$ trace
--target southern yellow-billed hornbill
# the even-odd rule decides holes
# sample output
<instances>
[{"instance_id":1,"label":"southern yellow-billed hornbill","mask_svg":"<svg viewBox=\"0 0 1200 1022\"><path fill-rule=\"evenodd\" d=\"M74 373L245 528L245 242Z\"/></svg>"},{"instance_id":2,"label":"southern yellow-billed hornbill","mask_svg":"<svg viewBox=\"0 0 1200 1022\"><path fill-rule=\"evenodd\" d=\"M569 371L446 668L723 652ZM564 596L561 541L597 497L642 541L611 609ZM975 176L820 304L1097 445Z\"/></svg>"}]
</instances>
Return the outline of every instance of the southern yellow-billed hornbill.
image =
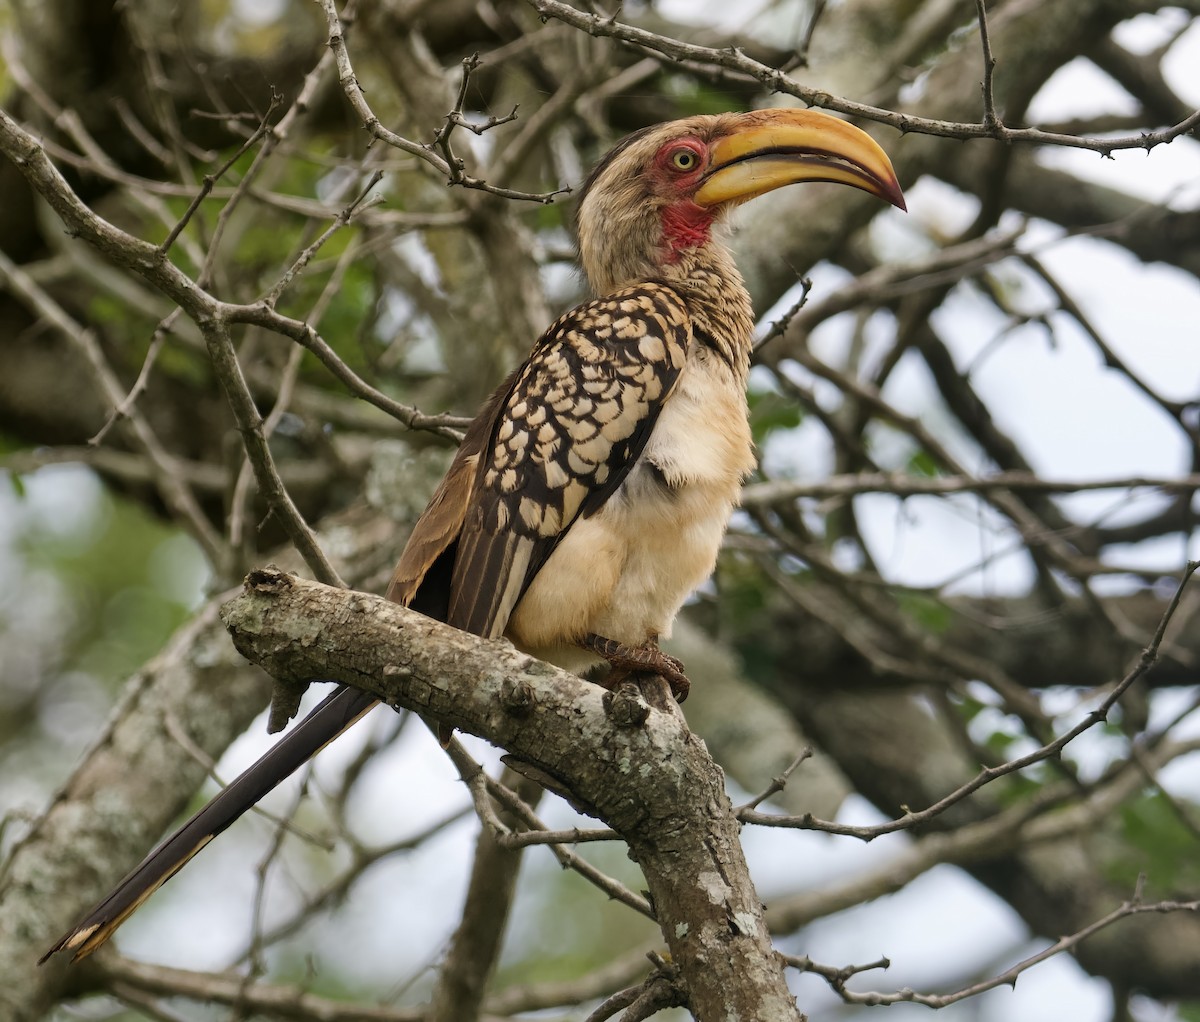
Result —
<instances>
[{"instance_id":1,"label":"southern yellow-billed hornbill","mask_svg":"<svg viewBox=\"0 0 1200 1022\"><path fill-rule=\"evenodd\" d=\"M681 699L687 686L678 664L656 648L685 598L710 573L742 480L754 463L744 395L753 325L750 297L716 229L730 208L783 185L826 180L866 190L904 209L901 191L887 156L866 134L838 119L812 111L767 110L691 118L652 127L627 137L602 159L580 192L577 221L581 261L597 297L566 313L539 340L528 359L501 385L477 417L400 558L388 594L392 599L480 636L506 636L521 648L570 670L582 670L600 661L661 673ZM271 750L150 855L95 909L51 949L86 956L200 848L375 704L371 695L340 687Z\"/></svg>"}]
</instances>

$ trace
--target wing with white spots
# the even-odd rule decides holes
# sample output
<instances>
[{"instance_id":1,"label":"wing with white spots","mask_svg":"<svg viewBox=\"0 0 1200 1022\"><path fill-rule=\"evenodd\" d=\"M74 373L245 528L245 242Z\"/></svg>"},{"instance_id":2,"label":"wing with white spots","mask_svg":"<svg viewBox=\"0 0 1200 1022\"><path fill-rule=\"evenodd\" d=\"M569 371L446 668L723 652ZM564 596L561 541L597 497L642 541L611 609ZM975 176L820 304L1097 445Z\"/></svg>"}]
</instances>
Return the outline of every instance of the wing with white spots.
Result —
<instances>
[{"instance_id":1,"label":"wing with white spots","mask_svg":"<svg viewBox=\"0 0 1200 1022\"><path fill-rule=\"evenodd\" d=\"M690 322L682 300L671 288L645 283L581 305L558 320L541 339L529 359L508 381L506 396L494 409L489 439L481 448L472 493L459 537L450 589L447 623L479 635L501 635L518 600L571 524L580 516L592 514L612 496L644 448L659 413L684 366L690 337Z\"/></svg>"}]
</instances>

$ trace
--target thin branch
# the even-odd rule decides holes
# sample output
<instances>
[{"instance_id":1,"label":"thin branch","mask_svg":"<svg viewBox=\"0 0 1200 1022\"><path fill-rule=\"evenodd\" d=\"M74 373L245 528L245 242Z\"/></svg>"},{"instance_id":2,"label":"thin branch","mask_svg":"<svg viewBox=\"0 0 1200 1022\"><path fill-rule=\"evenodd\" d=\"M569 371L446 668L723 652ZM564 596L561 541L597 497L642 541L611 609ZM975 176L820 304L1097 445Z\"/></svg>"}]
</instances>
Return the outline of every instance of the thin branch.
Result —
<instances>
[{"instance_id":1,"label":"thin branch","mask_svg":"<svg viewBox=\"0 0 1200 1022\"><path fill-rule=\"evenodd\" d=\"M1106 490L1155 489L1170 493L1200 489L1200 475L1190 474L1175 476L1136 476L1073 480L1042 478L1030 472L1008 471L981 477L950 475L927 477L900 472L867 472L831 476L818 480L772 480L747 485L742 490L741 505L752 508L764 507L801 499L824 499L879 493L903 497L925 495L982 494L998 490L1035 493L1071 493Z\"/></svg>"},{"instance_id":2,"label":"thin branch","mask_svg":"<svg viewBox=\"0 0 1200 1022\"><path fill-rule=\"evenodd\" d=\"M810 960L784 956L790 966L822 975L846 1003L876 1006L910 1002L933 1008L942 1008L1001 986L1014 987L1019 976L1034 966L1065 951L1069 951L1093 935L1123 919L1147 913L1200 912L1200 901L1164 901L1153 903L1141 902L1140 881L1134 896L1107 915L1073 934L1062 938L1042 951L1018 963L1001 974L945 995L922 994L908 988L892 993L858 992L846 990L845 982L852 975L870 968L886 968L889 963L884 959L872 965L841 970L816 965Z\"/></svg>"},{"instance_id":3,"label":"thin branch","mask_svg":"<svg viewBox=\"0 0 1200 1022\"><path fill-rule=\"evenodd\" d=\"M89 445L100 446L113 426L121 419L128 417L129 411L146 388L152 369L163 346L169 329L166 325L168 319L180 313L180 309L175 309L154 331L137 378L125 397L112 408L104 424L88 441Z\"/></svg>"},{"instance_id":4,"label":"thin branch","mask_svg":"<svg viewBox=\"0 0 1200 1022\"><path fill-rule=\"evenodd\" d=\"M499 819L489 791L491 779L481 765L472 758L457 738L452 738L446 746L446 751L468 791L477 816L484 827L491 831L494 837L498 839L510 833L509 828Z\"/></svg>"},{"instance_id":5,"label":"thin branch","mask_svg":"<svg viewBox=\"0 0 1200 1022\"><path fill-rule=\"evenodd\" d=\"M208 520L186 481L179 472L174 456L163 447L150 424L135 407L129 405L126 393L110 364L94 332L78 323L20 267L0 249L0 277L14 294L81 351L89 364L97 385L116 416L123 409L134 438L154 467L154 482L164 501L187 527L200 545L213 567L219 570L226 560L227 550L221 538Z\"/></svg>"},{"instance_id":6,"label":"thin branch","mask_svg":"<svg viewBox=\"0 0 1200 1022\"><path fill-rule=\"evenodd\" d=\"M185 1022L183 1017L167 1010L156 998L144 994L122 983L118 982L112 985L112 995L128 1007L136 1008L148 1018L156 1022Z\"/></svg>"},{"instance_id":7,"label":"thin branch","mask_svg":"<svg viewBox=\"0 0 1200 1022\"><path fill-rule=\"evenodd\" d=\"M164 717L164 730L195 761L203 766L209 778L223 789L227 784L217 772L217 764L212 757L208 756L190 736L174 713L166 713ZM289 819L272 812L257 804L251 807L250 812L270 822L276 829L287 830L304 842L328 852L334 852L334 847L332 842L302 828Z\"/></svg>"},{"instance_id":8,"label":"thin branch","mask_svg":"<svg viewBox=\"0 0 1200 1022\"><path fill-rule=\"evenodd\" d=\"M983 62L983 78L981 84L983 104L983 125L998 133L1004 130L1004 126L996 113L993 83L996 61L992 53L987 21L986 0L976 0Z\"/></svg>"},{"instance_id":9,"label":"thin branch","mask_svg":"<svg viewBox=\"0 0 1200 1022\"><path fill-rule=\"evenodd\" d=\"M801 85L778 69L754 60L737 48L718 49L684 42L619 22L615 18L586 13L558 0L526 0L541 16L556 18L591 35L611 37L639 49L661 54L667 64L690 62L729 70L743 79L758 82L769 91L793 96L810 105L889 125L905 133L916 133L962 139L991 137L1007 144L1021 143L1064 146L1093 150L1106 156L1117 150L1139 148L1148 150L1188 133L1200 125L1200 109L1175 125L1162 130L1112 138L1062 135L1033 128L1010 128L919 117L844 99L821 90Z\"/></svg>"},{"instance_id":10,"label":"thin branch","mask_svg":"<svg viewBox=\"0 0 1200 1022\"><path fill-rule=\"evenodd\" d=\"M1025 223L1016 228L938 249L927 255L895 264L881 265L858 275L844 286L817 302L806 302L812 281L803 278L804 292L800 300L754 344L757 357L773 339L789 335L789 351L820 324L838 314L865 305L877 307L893 299L934 288L943 287L979 273L1001 260L1016 253L1016 245L1025 232Z\"/></svg>"},{"instance_id":11,"label":"thin branch","mask_svg":"<svg viewBox=\"0 0 1200 1022\"><path fill-rule=\"evenodd\" d=\"M241 320L235 315L241 308L218 302L169 261L157 247L132 236L108 223L82 203L49 160L40 145L6 113L0 110L0 146L69 226L117 263L140 274L183 308L203 332L215 368L227 393L263 493L291 539L317 577L333 584L338 577L283 485L266 442L260 431L261 421L234 352L227 324ZM402 421L410 423L418 418L416 411L399 406ZM302 324L296 324L305 338L311 332ZM221 549L218 543L212 553L214 560ZM271 320L271 329L284 319ZM259 304L255 309L272 312Z\"/></svg>"},{"instance_id":12,"label":"thin branch","mask_svg":"<svg viewBox=\"0 0 1200 1022\"><path fill-rule=\"evenodd\" d=\"M619 1022L643 1022L661 1011L674 1007L687 1007L686 991L679 981L676 970L656 954L653 958L659 967L643 982L608 997L588 1015L584 1022L605 1022L615 1016L618 1011L623 1011Z\"/></svg>"},{"instance_id":13,"label":"thin branch","mask_svg":"<svg viewBox=\"0 0 1200 1022\"><path fill-rule=\"evenodd\" d=\"M624 904L650 919L655 919L655 913L649 901L631 891L617 880L605 874L589 863L561 845L553 844L548 847L562 866L573 870L600 889L611 898ZM490 793L520 819L524 825L539 833L548 833L549 829L537 816L533 809L508 788L486 775Z\"/></svg>"},{"instance_id":14,"label":"thin branch","mask_svg":"<svg viewBox=\"0 0 1200 1022\"><path fill-rule=\"evenodd\" d=\"M304 903L291 917L280 922L261 936L262 945L271 945L297 932L318 912L339 903L373 865L398 854L411 851L454 824L466 818L472 811L466 806L448 813L419 831L389 844L367 849L352 840L347 841L353 858L351 863L316 892L306 896Z\"/></svg>"},{"instance_id":15,"label":"thin branch","mask_svg":"<svg viewBox=\"0 0 1200 1022\"><path fill-rule=\"evenodd\" d=\"M1189 581L1200 566L1200 560L1187 563L1180 581L1150 641L1133 666L1102 702L1076 725L1052 741L1029 753L993 767L986 767L967 782L924 810L907 812L902 817L874 826L856 826L827 821L816 821L811 816L783 817L749 811L739 812L739 817L745 822L774 826L801 826L869 841L885 834L911 829L932 819L996 779L1059 756L1064 748L1082 733L1107 720L1108 714L1128 689L1147 673L1156 662L1166 629L1177 610Z\"/></svg>"},{"instance_id":16,"label":"thin branch","mask_svg":"<svg viewBox=\"0 0 1200 1022\"><path fill-rule=\"evenodd\" d=\"M233 154L213 172L204 175L199 189L193 197L191 203L160 245L160 251L164 254L168 253L179 236L185 229L200 206L210 195L213 187L238 160L264 137L269 129L268 118L278 104L278 97L273 95L268 110L255 130ZM215 240L212 249L216 248Z\"/></svg>"},{"instance_id":17,"label":"thin branch","mask_svg":"<svg viewBox=\"0 0 1200 1022\"><path fill-rule=\"evenodd\" d=\"M1192 441L1193 448L1200 444L1193 430L1187 430L1185 416L1189 409L1194 408L1194 404L1172 400L1159 393L1127 364L1106 340L1084 311L1043 262L1030 252L1019 256L1053 292L1063 310L1074 319L1090 338L1101 354L1106 366L1122 373L1132 385L1178 422Z\"/></svg>"},{"instance_id":18,"label":"thin branch","mask_svg":"<svg viewBox=\"0 0 1200 1022\"><path fill-rule=\"evenodd\" d=\"M374 187L384 176L382 171L376 170L371 176L357 198L339 212L334 221L322 234L303 250L275 284L260 300L268 306L273 308L284 291L324 245L337 231L349 224L352 218L363 206Z\"/></svg>"},{"instance_id":19,"label":"thin branch","mask_svg":"<svg viewBox=\"0 0 1200 1022\"><path fill-rule=\"evenodd\" d=\"M232 322L253 324L296 340L315 355L352 393L386 412L408 427L427 431L457 442L463 437L458 428L465 423L461 417L446 415L428 415L415 408L396 401L361 379L333 350L309 323L285 317L263 303L244 306L228 305L224 307Z\"/></svg>"},{"instance_id":20,"label":"thin branch","mask_svg":"<svg viewBox=\"0 0 1200 1022\"><path fill-rule=\"evenodd\" d=\"M616 990L635 985L638 979L645 975L647 955L656 945L654 941L621 953L619 957L576 978L508 987L489 997L485 1003L487 1010L499 1015L509 1016L562 1006L572 1006L606 996Z\"/></svg>"},{"instance_id":21,"label":"thin branch","mask_svg":"<svg viewBox=\"0 0 1200 1022\"><path fill-rule=\"evenodd\" d=\"M559 196L570 192L569 188L557 189L548 193L531 193L490 185L485 181L468 175L429 146L409 140L385 127L370 107L353 69L346 46L341 22L336 11L335 0L317 0L325 14L329 35L329 45L334 55L341 84L346 95L365 128L372 136L401 151L416 157L431 167L450 183L506 198L549 204Z\"/></svg>"},{"instance_id":22,"label":"thin branch","mask_svg":"<svg viewBox=\"0 0 1200 1022\"><path fill-rule=\"evenodd\" d=\"M770 784L758 795L736 810L739 814L753 810L773 796L783 791L791 776L802 763L813 756L813 749L805 748L788 766L782 773L772 778Z\"/></svg>"},{"instance_id":23,"label":"thin branch","mask_svg":"<svg viewBox=\"0 0 1200 1022\"><path fill-rule=\"evenodd\" d=\"M314 532L304 519L279 475L263 426L263 421L247 385L235 352L226 319L215 316L198 323L205 336L212 364L234 414L247 456L254 470L259 489L271 510L276 515L292 543L318 579L332 585L344 587L344 582L321 548Z\"/></svg>"},{"instance_id":24,"label":"thin branch","mask_svg":"<svg viewBox=\"0 0 1200 1022\"><path fill-rule=\"evenodd\" d=\"M768 920L774 934L793 933L817 920L897 892L943 863L965 867L1002 861L1024 850L1057 846L1086 838L1145 788L1144 774L1131 758L1115 765L1104 778L1084 794L1073 778L1041 785L1032 795L982 819L947 830L923 834L882 862L842 879L776 900L768 909ZM1165 743L1143 755L1149 767L1156 770L1196 752L1197 740Z\"/></svg>"},{"instance_id":25,"label":"thin branch","mask_svg":"<svg viewBox=\"0 0 1200 1022\"><path fill-rule=\"evenodd\" d=\"M115 954L96 959L96 965L106 983L118 984L153 995L184 998L202 1003L212 1003L260 1013L270 1018L310 1022L315 1018L326 1022L425 1022L426 1008L402 1009L337 1001L311 993L292 985L278 985L248 981L243 975L206 973L145 964Z\"/></svg>"},{"instance_id":26,"label":"thin branch","mask_svg":"<svg viewBox=\"0 0 1200 1022\"><path fill-rule=\"evenodd\" d=\"M609 829L594 829L584 830L573 828L566 830L546 830L532 829L508 833L501 836L498 842L506 847L514 848L535 845L562 845L621 840L620 835Z\"/></svg>"}]
</instances>

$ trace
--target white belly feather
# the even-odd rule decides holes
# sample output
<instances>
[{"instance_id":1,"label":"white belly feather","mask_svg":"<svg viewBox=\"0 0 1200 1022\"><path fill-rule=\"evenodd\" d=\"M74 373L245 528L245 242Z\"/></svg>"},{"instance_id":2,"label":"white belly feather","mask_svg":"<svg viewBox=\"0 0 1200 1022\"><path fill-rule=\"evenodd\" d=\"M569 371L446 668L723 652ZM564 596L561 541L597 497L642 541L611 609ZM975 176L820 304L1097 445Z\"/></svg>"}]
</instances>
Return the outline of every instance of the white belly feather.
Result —
<instances>
[{"instance_id":1,"label":"white belly feather","mask_svg":"<svg viewBox=\"0 0 1200 1022\"><path fill-rule=\"evenodd\" d=\"M685 599L710 575L744 476L755 466L743 390L724 366L709 360L705 352L687 363L653 430L644 452L617 492L594 516L575 521L525 593L505 632L519 647L576 672L596 662L596 658L583 650L548 641L550 636L597 634L633 646L670 633L671 624Z\"/></svg>"}]
</instances>

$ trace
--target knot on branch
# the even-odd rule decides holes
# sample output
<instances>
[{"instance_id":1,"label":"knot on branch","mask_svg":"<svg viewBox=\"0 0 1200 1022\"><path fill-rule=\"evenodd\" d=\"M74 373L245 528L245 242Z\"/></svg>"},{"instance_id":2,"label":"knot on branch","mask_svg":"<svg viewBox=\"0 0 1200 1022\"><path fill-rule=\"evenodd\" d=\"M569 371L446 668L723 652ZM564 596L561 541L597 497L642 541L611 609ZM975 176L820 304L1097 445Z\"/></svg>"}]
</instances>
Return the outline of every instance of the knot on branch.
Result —
<instances>
[{"instance_id":1,"label":"knot on branch","mask_svg":"<svg viewBox=\"0 0 1200 1022\"><path fill-rule=\"evenodd\" d=\"M528 679L519 677L505 676L501 681L501 704L506 712L512 716L518 718L528 717L532 712L536 701L533 687Z\"/></svg>"},{"instance_id":2,"label":"knot on branch","mask_svg":"<svg viewBox=\"0 0 1200 1022\"><path fill-rule=\"evenodd\" d=\"M651 707L637 685L627 681L619 685L613 690L605 692L602 701L605 713L617 728L630 729L641 727L648 718Z\"/></svg>"},{"instance_id":3,"label":"knot on branch","mask_svg":"<svg viewBox=\"0 0 1200 1022\"><path fill-rule=\"evenodd\" d=\"M243 587L246 592L255 592L265 594L279 593L291 588L293 584L293 576L273 564L269 564L264 567L251 570L245 577Z\"/></svg>"}]
</instances>

